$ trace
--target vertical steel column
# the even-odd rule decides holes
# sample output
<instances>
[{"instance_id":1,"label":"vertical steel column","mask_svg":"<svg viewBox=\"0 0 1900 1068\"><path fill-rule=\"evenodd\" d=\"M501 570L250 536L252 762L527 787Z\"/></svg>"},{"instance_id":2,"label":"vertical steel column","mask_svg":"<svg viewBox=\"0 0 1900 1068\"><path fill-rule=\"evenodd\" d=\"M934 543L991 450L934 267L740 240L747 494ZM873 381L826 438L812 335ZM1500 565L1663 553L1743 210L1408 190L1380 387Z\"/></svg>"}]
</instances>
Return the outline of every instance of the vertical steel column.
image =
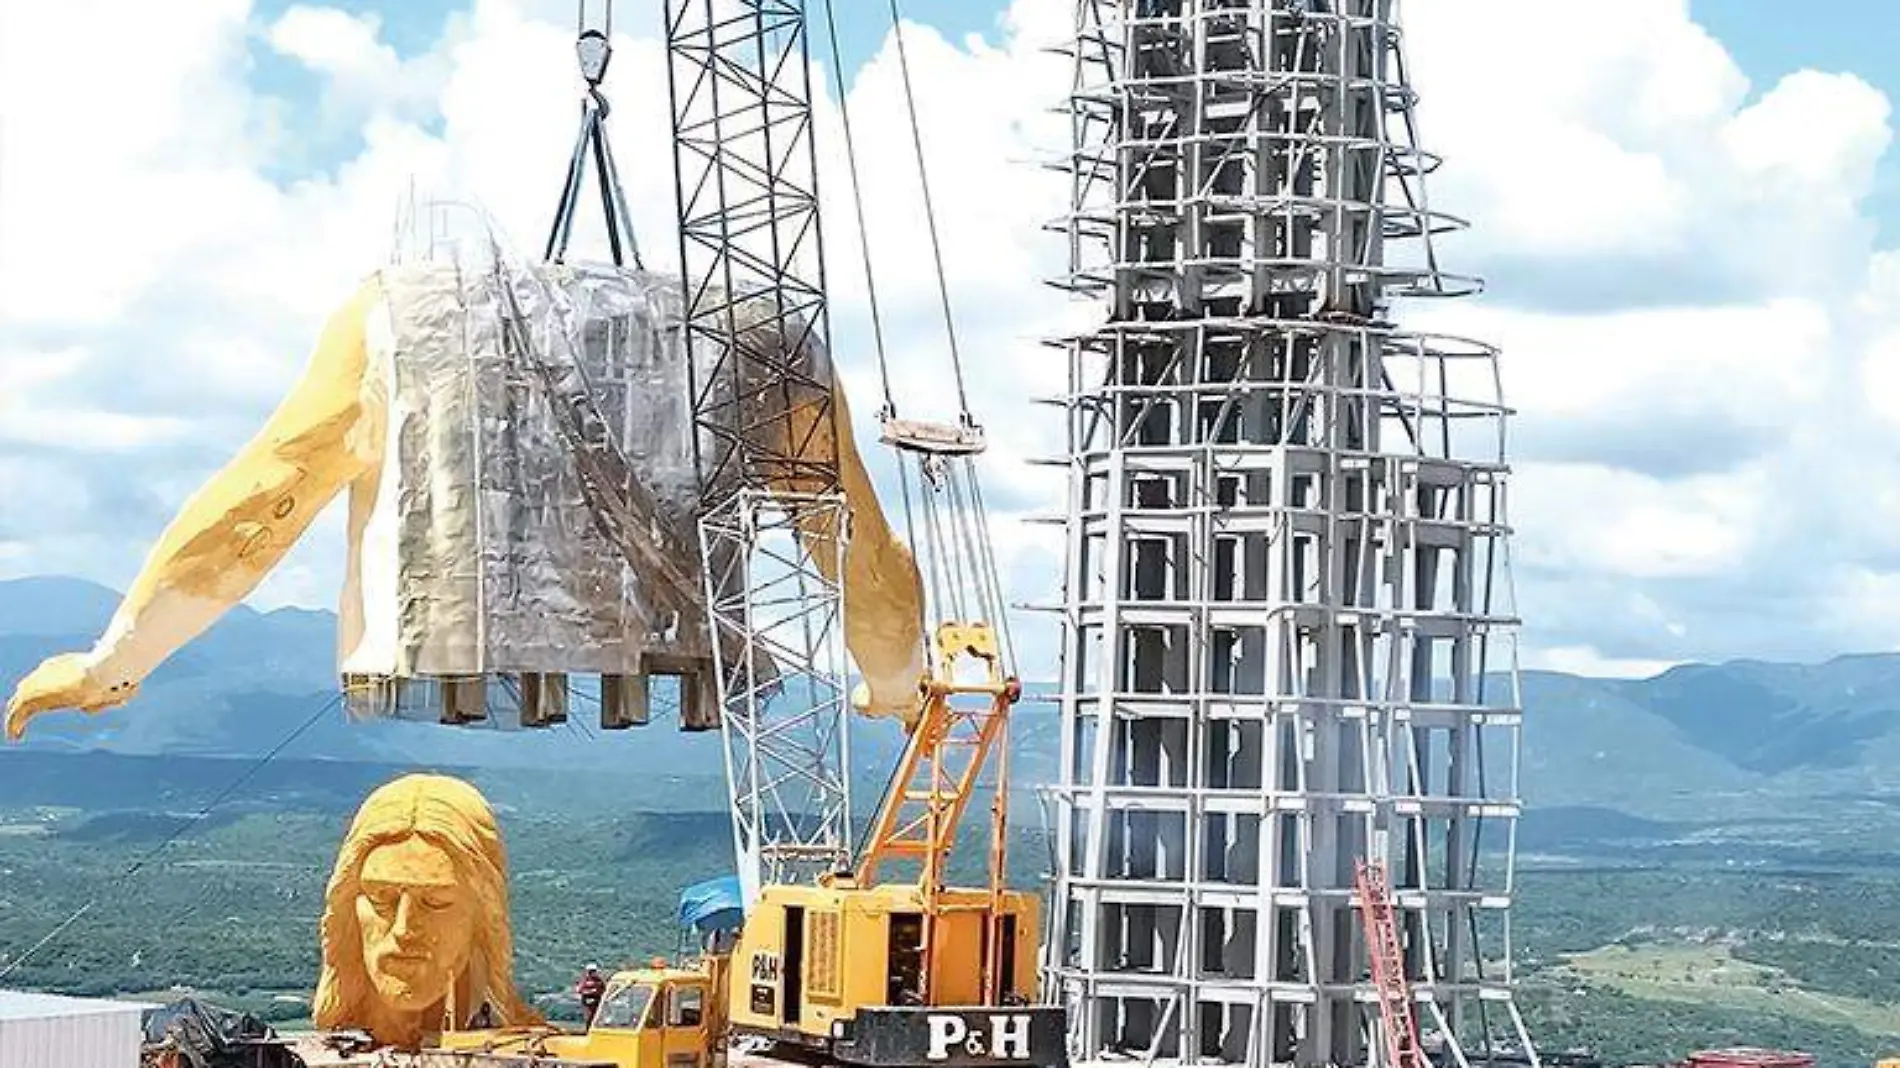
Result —
<instances>
[{"instance_id":1,"label":"vertical steel column","mask_svg":"<svg viewBox=\"0 0 1900 1068\"><path fill-rule=\"evenodd\" d=\"M1476 342L1407 332L1394 323L1403 300L1474 293L1477 282L1439 272L1431 236L1463 224L1427 207L1423 179L1438 161L1418 148L1393 0L1078 0L1072 49L1069 272L1058 284L1105 305L1103 326L1052 342L1068 358L1069 548L1064 592L1063 765L1056 791L1057 873L1046 967L1051 996L1070 1005L1075 1059L1087 1064L1134 1056L1169 1063L1356 1065L1379 1059L1378 1016L1353 889L1361 858L1388 864L1424 1035L1464 1065L1504 1046L1531 1048L1511 998L1508 932L1519 720L1505 545L1503 422L1494 349Z\"/></svg>"}]
</instances>

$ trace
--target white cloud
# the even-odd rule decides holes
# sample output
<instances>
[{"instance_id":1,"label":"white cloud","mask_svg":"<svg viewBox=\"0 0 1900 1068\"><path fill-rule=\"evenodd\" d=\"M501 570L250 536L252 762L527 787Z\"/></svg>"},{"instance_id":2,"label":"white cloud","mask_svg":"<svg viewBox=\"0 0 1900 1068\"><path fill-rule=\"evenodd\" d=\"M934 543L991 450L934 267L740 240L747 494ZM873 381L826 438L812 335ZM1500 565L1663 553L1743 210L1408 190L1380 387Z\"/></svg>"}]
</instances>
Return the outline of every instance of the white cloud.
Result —
<instances>
[{"instance_id":1,"label":"white cloud","mask_svg":"<svg viewBox=\"0 0 1900 1068\"><path fill-rule=\"evenodd\" d=\"M381 40L382 19L374 14L351 14L338 9L294 4L269 27L267 38L271 48L329 79L328 91L323 95L323 108L339 119L354 117L360 109L428 113L446 67L446 56L440 51L407 61L398 55L395 49Z\"/></svg>"},{"instance_id":2,"label":"white cloud","mask_svg":"<svg viewBox=\"0 0 1900 1068\"><path fill-rule=\"evenodd\" d=\"M1877 416L1900 428L1900 330L1880 335L1868 345L1860 369L1867 402Z\"/></svg>"},{"instance_id":3,"label":"white cloud","mask_svg":"<svg viewBox=\"0 0 1900 1068\"><path fill-rule=\"evenodd\" d=\"M1775 191L1797 195L1822 194L1843 198L1840 206L1851 207L1855 194L1864 190L1872 178L1875 165L1888 140L1884 130L1891 106L1877 91L1856 76L1801 71L1788 76L1753 105L1727 122L1722 131L1724 146L1740 169L1775 182Z\"/></svg>"},{"instance_id":4,"label":"white cloud","mask_svg":"<svg viewBox=\"0 0 1900 1068\"><path fill-rule=\"evenodd\" d=\"M1443 0L1404 9L1410 65L1420 88L1423 138L1448 159L1433 189L1433 204L1476 221L1475 233L1451 245L1461 263L1479 262L1500 293L1591 308L1806 296L1824 299L1858 284L1872 230L1857 211L1872 182L1872 165L1889 144L1888 101L1853 74L1800 71L1749 100L1749 82L1717 42L1691 20L1682 0L1622 0L1528 4L1507 0Z\"/></svg>"},{"instance_id":5,"label":"white cloud","mask_svg":"<svg viewBox=\"0 0 1900 1068\"><path fill-rule=\"evenodd\" d=\"M1514 503L1514 521L1521 532L1518 559L1531 569L1637 580L1684 576L1712 576L1731 572L1744 563L1760 513L1771 501L1761 495L1761 480L1751 473L1695 477L1670 482L1596 464L1524 464ZM1547 523L1552 515L1572 520L1562 524Z\"/></svg>"},{"instance_id":6,"label":"white cloud","mask_svg":"<svg viewBox=\"0 0 1900 1068\"><path fill-rule=\"evenodd\" d=\"M1603 657L1587 646L1560 646L1542 650L1528 657L1521 666L1528 670L1542 670L1602 678L1642 679L1655 677L1677 664L1672 661L1613 659Z\"/></svg>"},{"instance_id":7,"label":"white cloud","mask_svg":"<svg viewBox=\"0 0 1900 1068\"><path fill-rule=\"evenodd\" d=\"M1768 432L1785 431L1822 392L1815 368L1827 365L1836 343L1828 307L1816 300L1775 298L1752 304L1622 309L1592 314L1556 314L1496 305L1437 310L1413 318L1418 323L1445 323L1503 348L1504 394L1523 417L1520 432L1537 435L1540 423L1559 427L1575 419L1600 423L1659 417L1678 422L1711 421L1742 424Z\"/></svg>"},{"instance_id":8,"label":"white cloud","mask_svg":"<svg viewBox=\"0 0 1900 1068\"><path fill-rule=\"evenodd\" d=\"M1400 313L1402 321L1501 343L1519 461L1513 511L1529 663L1628 673L1696 655L1804 655L1900 642L1900 619L1868 609L1871 577L1900 572L1890 538L1900 499L1864 488L1899 481L1900 253L1876 253L1862 205L1890 137L1888 101L1853 75L1805 71L1759 92L1680 0L1438 0L1404 8L1425 146L1447 157L1431 184L1432 204L1476 224L1440 249L1447 266L1490 276L1486 300ZM412 182L478 196L524 249L539 251L579 119L570 4L478 0L423 54L398 53L377 18L304 3L267 22L244 0L154 4L0 1L0 469L0 573L64 569L124 583L173 504L252 431L296 372L327 310L386 253L395 205ZM1062 357L1036 340L1092 313L1040 284L1062 267L1062 239L1039 228L1063 210L1064 179L1025 162L1065 146L1067 122L1046 110L1067 88L1066 60L1040 52L1070 30L1069 0L1015 0L998 43L952 40L919 25L907 37L971 401L995 443L985 475L1014 599L1045 599L1060 581L1058 540L1015 525L1016 512L1060 509L1061 475L1018 462L1058 447L1058 416L1026 400L1061 390ZM855 76L850 101L899 405L908 416L955 415L894 50L887 44ZM652 19L622 22L609 84L613 137L650 265L675 261L665 67ZM828 83L818 95L835 346L866 430L879 402L840 133ZM322 121L362 140L342 166L289 181L277 176L302 134L249 79L260 53L302 65L323 87ZM331 515L259 599L325 603L334 591L341 529ZM91 40L88 64L68 64L61 42ZM1024 653L1050 673L1044 629ZM1775 619L1820 617L1828 627L1775 626ZM114 34L85 34L110 9ZM589 201L579 242L595 238Z\"/></svg>"},{"instance_id":9,"label":"white cloud","mask_svg":"<svg viewBox=\"0 0 1900 1068\"><path fill-rule=\"evenodd\" d=\"M241 53L245 6L241 0L175 5L125 4L91 0L45 5L8 0L0 48L0 190L0 234L0 294L8 327L109 322L136 296L160 281L221 200L255 177L245 143L257 115L245 94L221 91Z\"/></svg>"}]
</instances>

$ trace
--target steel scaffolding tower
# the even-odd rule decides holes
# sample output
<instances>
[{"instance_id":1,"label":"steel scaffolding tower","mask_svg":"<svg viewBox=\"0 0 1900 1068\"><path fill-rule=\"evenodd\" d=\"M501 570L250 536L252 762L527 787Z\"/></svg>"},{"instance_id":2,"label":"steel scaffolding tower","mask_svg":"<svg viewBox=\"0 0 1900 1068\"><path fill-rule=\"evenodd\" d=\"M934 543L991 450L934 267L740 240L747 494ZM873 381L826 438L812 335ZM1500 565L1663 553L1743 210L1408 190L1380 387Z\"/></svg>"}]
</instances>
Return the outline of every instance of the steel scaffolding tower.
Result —
<instances>
[{"instance_id":1,"label":"steel scaffolding tower","mask_svg":"<svg viewBox=\"0 0 1900 1068\"><path fill-rule=\"evenodd\" d=\"M740 876L750 901L762 881L792 882L849 866L851 850L842 590L816 564L826 554L840 574L847 511L838 481L829 380L819 361L829 356L803 0L667 0L667 35L678 210L702 511L700 530L710 616L716 636L720 704Z\"/></svg>"},{"instance_id":2,"label":"steel scaffolding tower","mask_svg":"<svg viewBox=\"0 0 1900 1068\"><path fill-rule=\"evenodd\" d=\"M1396 300L1473 293L1478 283L1439 272L1431 237L1463 224L1427 208L1423 178L1438 162L1418 147L1393 0L1077 0L1072 82L1068 288L1106 305L1101 326L1055 342L1069 357L1063 740L1048 988L1070 1008L1074 1059L1354 1066L1383 1060L1379 1005L1355 894L1355 868L1368 859L1388 869L1405 968L1425 1043L1461 1066L1512 1047L1536 1060L1513 1000L1508 930L1520 717L1506 553L1504 421L1494 349L1476 342L1404 331L1391 320Z\"/></svg>"}]
</instances>

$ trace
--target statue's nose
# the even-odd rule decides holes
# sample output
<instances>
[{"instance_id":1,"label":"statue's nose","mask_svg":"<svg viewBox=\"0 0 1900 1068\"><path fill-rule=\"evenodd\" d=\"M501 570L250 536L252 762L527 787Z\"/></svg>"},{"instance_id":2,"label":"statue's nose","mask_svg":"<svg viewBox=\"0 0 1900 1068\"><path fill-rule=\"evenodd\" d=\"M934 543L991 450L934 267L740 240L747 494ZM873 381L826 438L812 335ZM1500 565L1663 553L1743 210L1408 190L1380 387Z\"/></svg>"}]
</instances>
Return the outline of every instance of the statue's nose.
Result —
<instances>
[{"instance_id":1,"label":"statue's nose","mask_svg":"<svg viewBox=\"0 0 1900 1068\"><path fill-rule=\"evenodd\" d=\"M403 893L399 898L391 929L392 936L399 942L413 941L416 933L413 923L416 907L414 898L409 893Z\"/></svg>"}]
</instances>

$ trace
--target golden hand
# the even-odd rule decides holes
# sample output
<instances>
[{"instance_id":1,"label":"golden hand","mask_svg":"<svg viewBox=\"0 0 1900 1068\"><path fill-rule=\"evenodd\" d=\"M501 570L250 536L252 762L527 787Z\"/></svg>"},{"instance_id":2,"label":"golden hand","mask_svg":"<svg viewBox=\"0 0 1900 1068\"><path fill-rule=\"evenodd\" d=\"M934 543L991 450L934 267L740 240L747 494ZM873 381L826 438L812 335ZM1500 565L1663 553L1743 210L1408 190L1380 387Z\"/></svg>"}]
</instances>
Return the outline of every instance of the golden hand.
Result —
<instances>
[{"instance_id":1,"label":"golden hand","mask_svg":"<svg viewBox=\"0 0 1900 1068\"><path fill-rule=\"evenodd\" d=\"M116 689L106 686L94 672L90 654L67 653L49 657L19 683L6 708L5 732L8 741L19 741L32 718L45 712L61 709L78 709L87 713L95 713L120 705L136 694L138 684L124 684Z\"/></svg>"}]
</instances>

